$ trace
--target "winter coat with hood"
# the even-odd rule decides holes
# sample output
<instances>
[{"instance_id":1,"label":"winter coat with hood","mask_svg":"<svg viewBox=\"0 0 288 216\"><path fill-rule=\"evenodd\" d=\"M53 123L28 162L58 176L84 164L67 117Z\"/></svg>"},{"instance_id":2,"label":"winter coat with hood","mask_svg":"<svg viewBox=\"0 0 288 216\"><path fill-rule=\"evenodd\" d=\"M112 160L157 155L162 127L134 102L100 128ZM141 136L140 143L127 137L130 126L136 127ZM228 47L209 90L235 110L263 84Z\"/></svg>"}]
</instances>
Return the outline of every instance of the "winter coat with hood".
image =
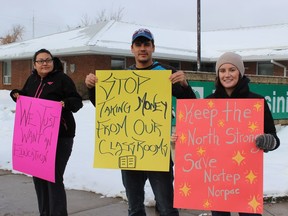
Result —
<instances>
[{"instance_id":1,"label":"winter coat with hood","mask_svg":"<svg viewBox=\"0 0 288 216\"><path fill-rule=\"evenodd\" d=\"M56 101L63 101L65 105L62 109L60 126L59 133L59 137L74 137L76 128L75 120L73 116L72 112L77 112L83 106L81 97L78 93L76 89L75 85L71 78L61 71L54 71L49 73L46 77L42 78L38 75L36 70L33 70L31 75L28 78L22 90L15 89L11 91L10 95L13 100L16 101L12 95L15 93L19 93L20 95L39 98L44 99Z\"/></svg>"},{"instance_id":2,"label":"winter coat with hood","mask_svg":"<svg viewBox=\"0 0 288 216\"><path fill-rule=\"evenodd\" d=\"M228 98L226 99L232 98L236 99L259 98L263 98L264 100L264 133L268 133L273 135L275 137L276 141L277 142L275 147L273 150L277 149L280 145L280 141L276 133L276 130L273 118L271 112L267 103L263 96L257 94L250 91L249 85L250 79L248 78L244 75L239 81L236 87L232 93L231 96L228 95L218 79L216 81L216 89L214 93L206 97L207 98L219 98L223 99Z\"/></svg>"}]
</instances>

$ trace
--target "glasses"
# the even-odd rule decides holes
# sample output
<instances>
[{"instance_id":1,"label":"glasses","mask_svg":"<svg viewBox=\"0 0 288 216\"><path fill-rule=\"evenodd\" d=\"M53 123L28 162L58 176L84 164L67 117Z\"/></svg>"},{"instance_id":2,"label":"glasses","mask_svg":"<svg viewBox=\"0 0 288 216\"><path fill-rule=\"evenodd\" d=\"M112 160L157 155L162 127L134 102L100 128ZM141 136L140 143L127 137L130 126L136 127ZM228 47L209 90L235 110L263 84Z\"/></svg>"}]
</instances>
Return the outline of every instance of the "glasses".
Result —
<instances>
[{"instance_id":1,"label":"glasses","mask_svg":"<svg viewBox=\"0 0 288 216\"><path fill-rule=\"evenodd\" d=\"M44 63L48 64L52 63L53 59L48 59L44 60L43 59L39 60L34 61L40 65L43 65Z\"/></svg>"}]
</instances>

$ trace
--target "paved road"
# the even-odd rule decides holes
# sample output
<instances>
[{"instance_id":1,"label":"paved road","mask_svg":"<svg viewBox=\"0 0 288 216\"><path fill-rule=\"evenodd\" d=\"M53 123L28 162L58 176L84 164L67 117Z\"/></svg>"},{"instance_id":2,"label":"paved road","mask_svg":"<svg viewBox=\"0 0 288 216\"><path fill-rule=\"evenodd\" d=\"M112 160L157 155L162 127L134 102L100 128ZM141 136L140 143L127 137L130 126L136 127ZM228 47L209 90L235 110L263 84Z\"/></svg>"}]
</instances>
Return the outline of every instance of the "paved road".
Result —
<instances>
[{"instance_id":1,"label":"paved road","mask_svg":"<svg viewBox=\"0 0 288 216\"><path fill-rule=\"evenodd\" d=\"M36 197L32 180L31 178L24 175L12 174L12 172L0 170L0 216L38 216ZM74 190L67 190L68 208L69 216L127 216L127 203L120 198L105 198L100 195L91 192ZM281 202L283 203L271 204L265 204L263 216L288 216L288 202ZM193 210L180 210L180 216L206 216L210 215L210 212L197 211ZM159 216L155 213L154 208L147 208L147 216ZM235 216L239 214L231 214Z\"/></svg>"}]
</instances>

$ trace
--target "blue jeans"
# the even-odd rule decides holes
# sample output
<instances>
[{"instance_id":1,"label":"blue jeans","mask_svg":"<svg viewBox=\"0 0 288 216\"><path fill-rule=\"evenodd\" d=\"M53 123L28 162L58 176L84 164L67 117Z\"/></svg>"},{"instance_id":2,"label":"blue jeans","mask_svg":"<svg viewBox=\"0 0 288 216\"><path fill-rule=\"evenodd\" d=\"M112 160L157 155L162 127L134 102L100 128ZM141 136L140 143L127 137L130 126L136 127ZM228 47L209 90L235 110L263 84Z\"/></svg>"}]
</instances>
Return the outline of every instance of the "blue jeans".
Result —
<instances>
[{"instance_id":1,"label":"blue jeans","mask_svg":"<svg viewBox=\"0 0 288 216\"><path fill-rule=\"evenodd\" d=\"M56 153L55 176L55 183L35 177L33 177L33 180L36 192L37 197L40 216L68 216L67 209L67 205L66 194L64 185L63 181L63 177L64 173L67 163L72 151L73 142L73 138L58 138L57 150Z\"/></svg>"},{"instance_id":2,"label":"blue jeans","mask_svg":"<svg viewBox=\"0 0 288 216\"><path fill-rule=\"evenodd\" d=\"M147 171L136 171L122 170L122 178L123 184L126 190L126 194L128 201L129 208L128 213L129 216L146 216L145 208L144 204L145 194L144 186L148 178L153 191L157 205L157 209L159 212L160 216L179 216L179 213L177 209L173 207L173 183L174 179L173 172L173 163L171 160L170 164L170 168L169 172Z\"/></svg>"},{"instance_id":3,"label":"blue jeans","mask_svg":"<svg viewBox=\"0 0 288 216\"><path fill-rule=\"evenodd\" d=\"M212 216L231 216L231 213L229 212L212 211ZM239 216L261 216L261 214L247 213L239 213Z\"/></svg>"}]
</instances>

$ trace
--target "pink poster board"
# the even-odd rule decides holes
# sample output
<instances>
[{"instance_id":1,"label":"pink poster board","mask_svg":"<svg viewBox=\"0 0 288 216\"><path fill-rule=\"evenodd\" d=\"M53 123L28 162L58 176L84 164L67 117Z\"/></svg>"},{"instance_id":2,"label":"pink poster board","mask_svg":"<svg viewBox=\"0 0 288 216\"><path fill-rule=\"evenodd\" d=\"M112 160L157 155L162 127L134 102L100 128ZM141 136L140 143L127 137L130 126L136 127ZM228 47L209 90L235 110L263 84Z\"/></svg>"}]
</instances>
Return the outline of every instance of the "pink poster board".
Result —
<instances>
[{"instance_id":1,"label":"pink poster board","mask_svg":"<svg viewBox=\"0 0 288 216\"><path fill-rule=\"evenodd\" d=\"M20 96L17 100L13 139L12 159L13 163L13 169L33 176L53 182L55 182L55 161L59 127L62 108L61 103L53 101L23 96Z\"/></svg>"},{"instance_id":2,"label":"pink poster board","mask_svg":"<svg viewBox=\"0 0 288 216\"><path fill-rule=\"evenodd\" d=\"M176 143L175 164L175 194L174 205L178 208L239 212L256 213L262 213L263 209L263 151L255 147L255 139L258 135L263 133L263 121L264 111L263 99L193 99L191 100L177 100L176 127L176 131L178 138Z\"/></svg>"}]
</instances>

